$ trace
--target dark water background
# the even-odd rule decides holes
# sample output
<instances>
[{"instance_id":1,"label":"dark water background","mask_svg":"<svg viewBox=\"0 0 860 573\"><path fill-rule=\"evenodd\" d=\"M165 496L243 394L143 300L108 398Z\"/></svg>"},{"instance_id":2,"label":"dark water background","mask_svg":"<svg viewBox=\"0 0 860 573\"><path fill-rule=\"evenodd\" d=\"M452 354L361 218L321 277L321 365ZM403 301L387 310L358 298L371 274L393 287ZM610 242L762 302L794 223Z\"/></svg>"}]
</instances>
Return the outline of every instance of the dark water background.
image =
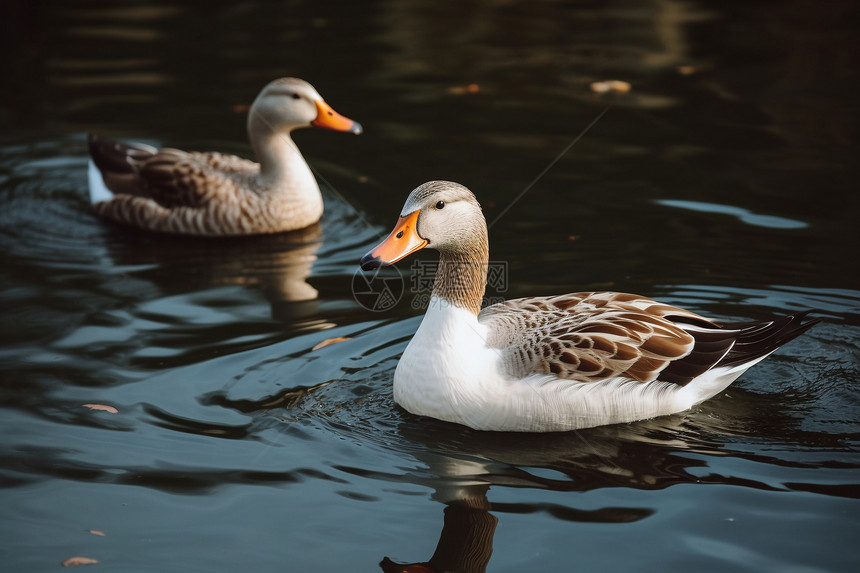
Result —
<instances>
[{"instance_id":1,"label":"dark water background","mask_svg":"<svg viewBox=\"0 0 860 573\"><path fill-rule=\"evenodd\" d=\"M371 2L73 2L4 2L0 127L0 425L0 566L5 571L52 571L76 554L100 560L93 571L378 571L381 559L432 564L469 571L856 571L860 560L860 284L857 117L858 15L853 2L636 2L381 1ZM392 226L408 191L428 179L461 181L477 193L491 222L491 258L508 264L507 297L603 289L638 292L724 319L757 319L814 308L825 321L746 374L728 391L687 413L634 424L539 436L486 434L412 416L398 409L390 396L394 366L420 319L410 287L394 310L370 313L350 293L358 259ZM270 79L290 74L310 80L336 110L363 123L367 132L359 138L313 129L295 137L319 177L328 209L320 227L299 235L215 241L151 235L107 224L92 217L87 200L85 134L92 131L164 145L250 155L241 107ZM617 98L595 95L588 84L605 78L629 81L633 91ZM605 114L566 154L559 154L604 110ZM332 336L351 340L311 350ZM83 404L113 405L116 415Z\"/></svg>"}]
</instances>

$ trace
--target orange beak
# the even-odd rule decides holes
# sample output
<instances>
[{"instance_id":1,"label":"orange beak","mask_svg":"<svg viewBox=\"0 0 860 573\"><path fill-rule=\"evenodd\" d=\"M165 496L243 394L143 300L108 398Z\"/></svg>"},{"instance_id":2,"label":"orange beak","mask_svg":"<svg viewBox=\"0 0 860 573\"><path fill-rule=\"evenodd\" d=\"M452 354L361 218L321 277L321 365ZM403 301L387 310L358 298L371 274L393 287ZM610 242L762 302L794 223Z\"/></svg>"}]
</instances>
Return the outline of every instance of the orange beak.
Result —
<instances>
[{"instance_id":1,"label":"orange beak","mask_svg":"<svg viewBox=\"0 0 860 573\"><path fill-rule=\"evenodd\" d=\"M317 118L310 123L313 125L338 131L351 132L357 135L363 133L363 128L359 123L339 114L331 108L328 104L321 100L314 101L318 110Z\"/></svg>"},{"instance_id":2,"label":"orange beak","mask_svg":"<svg viewBox=\"0 0 860 573\"><path fill-rule=\"evenodd\" d=\"M394 229L385 240L361 258L361 268L366 271L393 264L412 253L424 248L429 242L417 234L417 221L420 210L416 210L408 215L399 218Z\"/></svg>"}]
</instances>

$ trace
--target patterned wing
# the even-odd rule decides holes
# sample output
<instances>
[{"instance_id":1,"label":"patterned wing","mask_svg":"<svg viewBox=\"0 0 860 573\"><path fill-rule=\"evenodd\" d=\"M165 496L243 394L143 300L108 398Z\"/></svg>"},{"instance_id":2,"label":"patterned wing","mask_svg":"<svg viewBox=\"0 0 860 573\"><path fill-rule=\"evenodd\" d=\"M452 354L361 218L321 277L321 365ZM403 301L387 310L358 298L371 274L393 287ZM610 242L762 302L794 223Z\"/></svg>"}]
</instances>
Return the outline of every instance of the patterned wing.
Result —
<instances>
[{"instance_id":1,"label":"patterned wing","mask_svg":"<svg viewBox=\"0 0 860 573\"><path fill-rule=\"evenodd\" d=\"M561 378L587 382L622 376L643 382L655 380L670 364L691 354L697 341L687 329L719 332L719 327L712 322L694 313L635 295L602 292L598 293L578 293L558 296L517 299L486 308L479 316L480 321L491 325L490 331L494 333L488 345L502 351L506 368L512 376L520 377L535 373L553 374ZM726 337L726 346L731 343Z\"/></svg>"},{"instance_id":2,"label":"patterned wing","mask_svg":"<svg viewBox=\"0 0 860 573\"><path fill-rule=\"evenodd\" d=\"M177 149L165 148L139 164L139 176L142 188L152 199L165 208L184 207L202 207L213 199L234 193L243 187L241 180L253 175L257 168L257 164L237 157L214 153L185 152Z\"/></svg>"}]
</instances>

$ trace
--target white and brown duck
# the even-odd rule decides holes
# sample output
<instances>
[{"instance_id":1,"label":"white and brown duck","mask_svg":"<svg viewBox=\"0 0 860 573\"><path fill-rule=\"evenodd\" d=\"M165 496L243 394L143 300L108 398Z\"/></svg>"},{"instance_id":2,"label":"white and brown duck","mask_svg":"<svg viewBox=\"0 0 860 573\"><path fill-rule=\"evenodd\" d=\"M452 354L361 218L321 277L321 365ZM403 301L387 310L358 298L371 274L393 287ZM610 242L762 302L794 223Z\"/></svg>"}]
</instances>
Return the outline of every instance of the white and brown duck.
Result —
<instances>
[{"instance_id":1,"label":"white and brown duck","mask_svg":"<svg viewBox=\"0 0 860 573\"><path fill-rule=\"evenodd\" d=\"M323 213L323 202L318 185L309 167L291 137L291 131L300 128L314 126L358 134L362 133L362 125L335 112L308 82L296 78L280 78L265 86L248 111L247 130L258 163L232 155L213 152L189 152L170 148L156 149L146 145L121 143L98 135L89 136L90 163L89 180L91 201L97 214L111 220L158 232L206 236L230 236L275 233L305 228L317 222Z\"/></svg>"},{"instance_id":2,"label":"white and brown duck","mask_svg":"<svg viewBox=\"0 0 860 573\"><path fill-rule=\"evenodd\" d=\"M405 350L394 372L393 392L395 401L410 412L483 430L540 432L569 430L638 420L684 411L726 389L739 375L812 326L818 319L802 322L806 312L762 322L724 325L698 314L637 295L609 292L589 292L543 297L520 298L481 308L488 268L488 239L486 223L478 201L468 189L456 183L433 180L410 193L393 232L361 260L364 271L391 264L424 247L434 248L441 254L429 305L419 328Z\"/></svg>"}]
</instances>

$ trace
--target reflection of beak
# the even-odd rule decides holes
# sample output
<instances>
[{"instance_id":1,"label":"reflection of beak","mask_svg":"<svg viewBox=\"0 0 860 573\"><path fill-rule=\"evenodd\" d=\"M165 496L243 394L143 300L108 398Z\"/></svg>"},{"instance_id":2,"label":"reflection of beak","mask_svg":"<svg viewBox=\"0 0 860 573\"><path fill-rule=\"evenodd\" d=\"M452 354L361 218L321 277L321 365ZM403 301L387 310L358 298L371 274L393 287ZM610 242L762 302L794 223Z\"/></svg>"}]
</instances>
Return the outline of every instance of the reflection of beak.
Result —
<instances>
[{"instance_id":1,"label":"reflection of beak","mask_svg":"<svg viewBox=\"0 0 860 573\"><path fill-rule=\"evenodd\" d=\"M359 123L339 114L331 108L328 104L321 100L314 101L318 110L317 118L310 123L313 125L339 131L346 131L351 132L357 135L363 133L363 128Z\"/></svg>"},{"instance_id":2,"label":"reflection of beak","mask_svg":"<svg viewBox=\"0 0 860 573\"><path fill-rule=\"evenodd\" d=\"M409 255L425 247L429 243L417 234L417 221L420 209L405 216L400 217L394 229L386 239L361 259L361 268L366 271L392 264Z\"/></svg>"}]
</instances>

